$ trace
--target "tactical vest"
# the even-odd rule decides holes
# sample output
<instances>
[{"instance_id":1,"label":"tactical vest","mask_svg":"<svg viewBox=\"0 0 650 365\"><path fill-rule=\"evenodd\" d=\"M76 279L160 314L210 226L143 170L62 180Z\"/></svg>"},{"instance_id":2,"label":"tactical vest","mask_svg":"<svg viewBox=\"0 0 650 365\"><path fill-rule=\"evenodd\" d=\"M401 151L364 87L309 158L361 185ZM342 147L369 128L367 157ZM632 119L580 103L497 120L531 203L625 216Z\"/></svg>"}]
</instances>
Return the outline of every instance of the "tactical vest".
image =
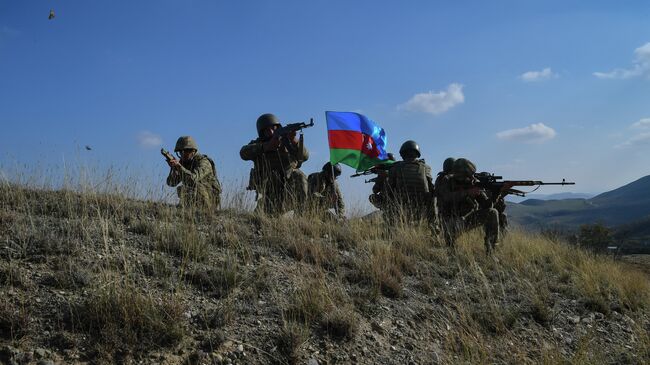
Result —
<instances>
[{"instance_id":1,"label":"tactical vest","mask_svg":"<svg viewBox=\"0 0 650 365\"><path fill-rule=\"evenodd\" d=\"M429 190L429 185L427 177L427 166L423 160L417 160L413 161L401 161L394 163L389 172L389 177L390 187L396 195L404 197L406 196L412 199L417 197L424 196L431 192Z\"/></svg>"}]
</instances>

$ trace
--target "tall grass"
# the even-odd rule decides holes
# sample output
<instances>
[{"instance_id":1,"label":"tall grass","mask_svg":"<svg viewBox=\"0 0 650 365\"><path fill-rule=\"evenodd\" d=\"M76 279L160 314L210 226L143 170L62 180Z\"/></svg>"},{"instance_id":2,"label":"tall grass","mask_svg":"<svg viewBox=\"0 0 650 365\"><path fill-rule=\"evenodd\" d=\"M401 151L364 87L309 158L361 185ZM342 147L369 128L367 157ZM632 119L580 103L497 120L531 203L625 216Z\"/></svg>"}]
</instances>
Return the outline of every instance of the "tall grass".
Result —
<instances>
[{"instance_id":1,"label":"tall grass","mask_svg":"<svg viewBox=\"0 0 650 365\"><path fill-rule=\"evenodd\" d=\"M274 309L280 318L275 343L287 362L303 360L304 344L322 336L340 343L357 341L375 319L387 306L413 306L444 319L423 329L441 331L442 362L587 363L601 358L588 355L589 338L573 347L567 356L558 355L557 349L566 345L551 341L545 349L506 350L500 339L517 342L525 328L546 333L566 320L566 301L575 300L581 311L640 316L650 307L650 284L646 275L607 258L541 236L513 230L503 241L493 256L485 256L482 233L478 229L462 235L454 252L433 237L427 224L397 219L398 226L388 228L380 217L350 219L344 222L324 218L316 212L272 217L252 212L253 198L237 181L225 187L223 210L206 212L177 208L171 189L146 192L140 183L126 183L120 172L109 171L99 178L77 171L79 181L70 177L61 185L19 178L0 182L0 256L0 285L27 293L36 286L25 268L43 264L56 273L37 284L82 294L66 299L65 330L89 336L98 352L110 357L118 350L135 354L178 346L200 326L200 331L222 330L236 321L237 308L245 308L259 296L272 295ZM0 329L11 342L29 335L35 326L26 318L35 315L31 306L23 299L0 298ZM636 357L647 358L648 335L640 328L632 350ZM199 302L216 304L200 314L200 320L190 320L187 314L197 297Z\"/></svg>"}]
</instances>

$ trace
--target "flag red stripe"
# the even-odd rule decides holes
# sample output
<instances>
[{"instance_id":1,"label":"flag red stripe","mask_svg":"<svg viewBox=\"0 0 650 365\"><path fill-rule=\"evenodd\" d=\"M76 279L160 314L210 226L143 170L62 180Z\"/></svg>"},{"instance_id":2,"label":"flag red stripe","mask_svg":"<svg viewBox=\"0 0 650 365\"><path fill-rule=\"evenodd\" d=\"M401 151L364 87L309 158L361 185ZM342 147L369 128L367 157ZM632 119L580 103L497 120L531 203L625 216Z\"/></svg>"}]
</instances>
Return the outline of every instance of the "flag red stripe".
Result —
<instances>
[{"instance_id":1,"label":"flag red stripe","mask_svg":"<svg viewBox=\"0 0 650 365\"><path fill-rule=\"evenodd\" d=\"M363 136L361 132L354 131L336 130L329 130L328 133L329 140L329 144L330 148L348 149L361 150L363 143Z\"/></svg>"}]
</instances>

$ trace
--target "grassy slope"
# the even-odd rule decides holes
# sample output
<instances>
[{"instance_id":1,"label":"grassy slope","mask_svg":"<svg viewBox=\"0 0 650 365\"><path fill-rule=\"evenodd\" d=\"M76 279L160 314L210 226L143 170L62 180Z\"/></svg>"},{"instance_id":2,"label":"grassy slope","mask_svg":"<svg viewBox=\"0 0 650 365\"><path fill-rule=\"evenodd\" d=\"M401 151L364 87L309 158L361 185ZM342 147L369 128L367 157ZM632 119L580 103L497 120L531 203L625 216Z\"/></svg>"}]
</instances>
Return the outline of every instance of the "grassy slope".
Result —
<instances>
[{"instance_id":1,"label":"grassy slope","mask_svg":"<svg viewBox=\"0 0 650 365\"><path fill-rule=\"evenodd\" d=\"M478 231L463 236L455 253L430 240L425 229L418 227L396 228L388 235L377 222L351 221L346 224L324 223L310 218L276 220L228 209L210 217L183 212L166 205L127 200L119 196L38 191L4 185L0 187L0 348L8 344L27 354L36 348L49 349L48 357L66 362L142 360L146 363L216 362L225 357L241 363L304 363L311 358L327 362L396 363L572 363L641 363L650 361L649 323L650 285L647 275L604 257L599 257L538 236L514 232L505 239L494 259L485 257ZM0 352L0 360L10 352L6 348Z\"/></svg>"}]
</instances>

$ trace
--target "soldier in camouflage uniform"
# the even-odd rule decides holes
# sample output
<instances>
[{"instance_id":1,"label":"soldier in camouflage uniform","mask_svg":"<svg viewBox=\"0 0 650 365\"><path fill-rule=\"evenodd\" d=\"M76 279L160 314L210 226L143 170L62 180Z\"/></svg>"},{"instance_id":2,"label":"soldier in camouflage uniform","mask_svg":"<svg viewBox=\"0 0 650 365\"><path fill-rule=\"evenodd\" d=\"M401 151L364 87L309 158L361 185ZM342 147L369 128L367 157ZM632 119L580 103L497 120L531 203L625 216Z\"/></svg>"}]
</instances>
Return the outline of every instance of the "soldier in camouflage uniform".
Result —
<instances>
[{"instance_id":1,"label":"soldier in camouflage uniform","mask_svg":"<svg viewBox=\"0 0 650 365\"><path fill-rule=\"evenodd\" d=\"M180 200L180 205L185 206L200 206L209 210L218 209L220 205L220 200L221 186L217 178L215 165L212 159L206 155L198 153L198 146L192 137L188 136L182 136L177 140L174 151L180 159L174 159L167 161L170 167L170 171L165 184L171 187L177 187L177 193Z\"/></svg>"},{"instance_id":2,"label":"soldier in camouflage uniform","mask_svg":"<svg viewBox=\"0 0 650 365\"><path fill-rule=\"evenodd\" d=\"M449 246L454 247L456 239L462 232L483 225L485 232L484 240L486 251L489 255L493 251L499 240L499 212L492 207L492 203L485 191L476 185L477 180L474 175L476 171L475 165L467 159L461 158L454 162L452 174L445 176L436 188L438 197L441 217L446 241Z\"/></svg>"},{"instance_id":3,"label":"soldier in camouflage uniform","mask_svg":"<svg viewBox=\"0 0 650 365\"><path fill-rule=\"evenodd\" d=\"M304 209L307 196L307 179L305 175L299 168L303 162L308 159L309 153L304 144L303 135L297 140L295 132L282 136L274 132L282 126L279 120L274 114L263 114L258 118L256 123L258 138L241 148L240 157L247 161L253 161L255 167L251 170L248 190L256 190L257 196L257 202L256 211L273 215L277 215L293 209L300 211Z\"/></svg>"},{"instance_id":4,"label":"soldier in camouflage uniform","mask_svg":"<svg viewBox=\"0 0 650 365\"><path fill-rule=\"evenodd\" d=\"M452 157L449 157L443 161L443 170L438 173L436 179L434 183L434 196L436 200L436 207L439 214L441 208L440 206L441 200L438 195L438 188L441 184L442 180L448 175L452 174L453 165L456 159Z\"/></svg>"},{"instance_id":5,"label":"soldier in camouflage uniform","mask_svg":"<svg viewBox=\"0 0 650 365\"><path fill-rule=\"evenodd\" d=\"M342 174L341 166L338 164L333 165L328 161L323 167L321 172L312 173L308 177L308 191L313 207L319 215L327 217L329 212L328 209L333 208L338 219L344 219L345 207L342 195L336 178Z\"/></svg>"},{"instance_id":6,"label":"soldier in camouflage uniform","mask_svg":"<svg viewBox=\"0 0 650 365\"><path fill-rule=\"evenodd\" d=\"M402 144L399 152L403 160L394 163L389 170L385 188L388 200L387 215L389 222L393 223L402 216L407 222L426 220L434 229L435 217L435 211L433 201L433 194L434 186L430 167L422 160L419 147L415 141L409 140Z\"/></svg>"},{"instance_id":7,"label":"soldier in camouflage uniform","mask_svg":"<svg viewBox=\"0 0 650 365\"><path fill-rule=\"evenodd\" d=\"M377 175L376 177L370 180L370 181L374 182L372 189L372 193L369 197L370 203L378 209L382 210L385 208L386 194L384 189L386 181L388 177L388 170L380 169L374 169L374 171ZM387 156L389 161L395 161L395 157L392 153L388 153Z\"/></svg>"}]
</instances>

